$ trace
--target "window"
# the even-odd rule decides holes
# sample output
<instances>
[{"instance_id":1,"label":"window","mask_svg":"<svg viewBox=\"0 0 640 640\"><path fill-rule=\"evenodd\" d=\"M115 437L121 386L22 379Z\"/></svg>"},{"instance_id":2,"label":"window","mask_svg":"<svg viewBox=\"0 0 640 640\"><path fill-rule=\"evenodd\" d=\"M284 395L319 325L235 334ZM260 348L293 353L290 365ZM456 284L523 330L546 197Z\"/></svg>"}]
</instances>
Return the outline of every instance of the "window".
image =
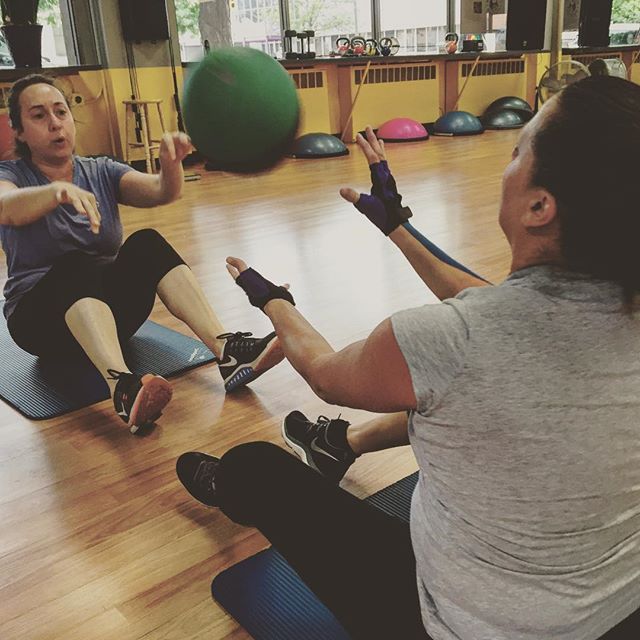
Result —
<instances>
[{"instance_id":1,"label":"window","mask_svg":"<svg viewBox=\"0 0 640 640\"><path fill-rule=\"evenodd\" d=\"M289 0L290 28L297 31L313 30L315 34L315 39L312 46L318 56L326 56L334 49L336 39L340 36L352 37L361 36L366 39L372 37L371 0Z\"/></svg>"},{"instance_id":2,"label":"window","mask_svg":"<svg viewBox=\"0 0 640 640\"><path fill-rule=\"evenodd\" d=\"M234 0L231 7L231 30L234 45L247 46L260 49L273 56L282 57L282 49L279 0Z\"/></svg>"},{"instance_id":3,"label":"window","mask_svg":"<svg viewBox=\"0 0 640 640\"><path fill-rule=\"evenodd\" d=\"M57 67L98 64L98 55L91 11L88 4L89 0L77 0L73 5L67 0L39 0L37 22L43 26L41 38L42 62L43 67ZM4 35L0 33L0 67L14 67L14 62Z\"/></svg>"},{"instance_id":4,"label":"window","mask_svg":"<svg viewBox=\"0 0 640 640\"><path fill-rule=\"evenodd\" d=\"M467 34L484 34L485 47L487 51L500 51L506 49L506 36L507 0L482 0L474 1L464 0L464 4L459 0L454 0L455 16L455 30L461 35L461 39Z\"/></svg>"},{"instance_id":5,"label":"window","mask_svg":"<svg viewBox=\"0 0 640 640\"><path fill-rule=\"evenodd\" d=\"M282 47L279 4L278 0L175 0L181 55L183 61L195 61L202 57L205 42L213 49L222 46L247 46L263 50L271 56L282 57Z\"/></svg>"},{"instance_id":6,"label":"window","mask_svg":"<svg viewBox=\"0 0 640 640\"><path fill-rule=\"evenodd\" d=\"M640 43L640 0L614 0L613 4L610 31L610 42L611 46L636 44Z\"/></svg>"},{"instance_id":7,"label":"window","mask_svg":"<svg viewBox=\"0 0 640 640\"><path fill-rule=\"evenodd\" d=\"M444 42L444 37L447 32L447 0L435 0L417 3L413 0L380 0L380 21L381 37L395 37L400 45L400 53L409 54L427 52L439 52Z\"/></svg>"},{"instance_id":8,"label":"window","mask_svg":"<svg viewBox=\"0 0 640 640\"><path fill-rule=\"evenodd\" d=\"M563 48L572 48L578 46L578 34L580 7L580 0L565 0L563 25L562 44Z\"/></svg>"},{"instance_id":9,"label":"window","mask_svg":"<svg viewBox=\"0 0 640 640\"><path fill-rule=\"evenodd\" d=\"M69 62L66 49L65 36L63 32L63 21L60 10L59 0L40 0L38 12L38 23L43 25L42 36L42 67L50 67L67 66ZM8 47L3 36L0 40L0 66L14 66ZM70 26L68 19L65 24Z\"/></svg>"},{"instance_id":10,"label":"window","mask_svg":"<svg viewBox=\"0 0 640 640\"><path fill-rule=\"evenodd\" d=\"M69 63L66 47L65 38L63 31L63 22L60 10L59 0L40 0L38 11L38 23L43 25L42 36L42 61L43 67L50 67L67 66Z\"/></svg>"}]
</instances>

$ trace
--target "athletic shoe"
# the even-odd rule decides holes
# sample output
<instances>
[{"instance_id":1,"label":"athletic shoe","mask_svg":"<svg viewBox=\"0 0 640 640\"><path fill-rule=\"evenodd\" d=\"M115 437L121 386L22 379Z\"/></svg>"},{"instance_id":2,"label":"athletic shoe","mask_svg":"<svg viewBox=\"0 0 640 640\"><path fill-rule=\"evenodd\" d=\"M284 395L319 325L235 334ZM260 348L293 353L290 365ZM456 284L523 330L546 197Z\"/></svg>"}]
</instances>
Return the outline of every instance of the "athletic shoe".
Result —
<instances>
[{"instance_id":1,"label":"athletic shoe","mask_svg":"<svg viewBox=\"0 0 640 640\"><path fill-rule=\"evenodd\" d=\"M139 375L108 370L111 379L117 380L113 398L114 406L117 413L130 428L131 433L136 433L140 428L154 423L161 415L164 408L172 398L172 389L168 381L160 376L152 374Z\"/></svg>"},{"instance_id":2,"label":"athletic shoe","mask_svg":"<svg viewBox=\"0 0 640 640\"><path fill-rule=\"evenodd\" d=\"M315 423L309 420L299 411L294 411L286 416L282 424L282 434L287 445L308 465L329 479L337 483L341 480L356 457L346 444L346 429L349 423L344 420L338 419L331 420L321 415ZM346 447L338 444L344 439ZM338 430L343 432L338 436Z\"/></svg>"},{"instance_id":3,"label":"athletic shoe","mask_svg":"<svg viewBox=\"0 0 640 640\"><path fill-rule=\"evenodd\" d=\"M230 392L246 385L283 360L284 356L275 332L271 333L263 338L254 338L250 332L223 333L216 338L226 340L218 366L224 382L225 390Z\"/></svg>"},{"instance_id":4,"label":"athletic shoe","mask_svg":"<svg viewBox=\"0 0 640 640\"><path fill-rule=\"evenodd\" d=\"M188 492L198 501L208 506L214 507L218 506L217 498L215 488L215 473L220 462L218 458L199 452L189 452L181 455L176 462L176 472L180 481Z\"/></svg>"}]
</instances>

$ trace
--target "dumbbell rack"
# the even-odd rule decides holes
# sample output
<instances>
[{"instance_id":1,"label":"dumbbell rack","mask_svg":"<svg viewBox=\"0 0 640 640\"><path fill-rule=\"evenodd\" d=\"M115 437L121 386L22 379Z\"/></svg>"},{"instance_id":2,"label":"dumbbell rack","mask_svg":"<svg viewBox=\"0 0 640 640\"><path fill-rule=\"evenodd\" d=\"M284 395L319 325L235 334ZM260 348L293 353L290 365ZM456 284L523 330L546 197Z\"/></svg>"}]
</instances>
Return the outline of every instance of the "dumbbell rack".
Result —
<instances>
[{"instance_id":1,"label":"dumbbell rack","mask_svg":"<svg viewBox=\"0 0 640 640\"><path fill-rule=\"evenodd\" d=\"M285 59L294 59L298 60L313 59L316 57L316 53L311 50L311 38L315 37L315 31L309 30L298 32L294 30L285 30L283 41L284 55ZM293 42L296 41L295 52Z\"/></svg>"}]
</instances>

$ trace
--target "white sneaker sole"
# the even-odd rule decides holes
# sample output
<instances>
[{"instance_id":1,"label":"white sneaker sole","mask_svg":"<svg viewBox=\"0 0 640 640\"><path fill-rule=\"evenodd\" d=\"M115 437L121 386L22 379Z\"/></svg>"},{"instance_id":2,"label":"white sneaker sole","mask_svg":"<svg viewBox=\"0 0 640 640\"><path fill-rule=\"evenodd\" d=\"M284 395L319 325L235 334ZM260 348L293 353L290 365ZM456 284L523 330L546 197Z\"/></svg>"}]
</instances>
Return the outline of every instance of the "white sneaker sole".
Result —
<instances>
[{"instance_id":1,"label":"white sneaker sole","mask_svg":"<svg viewBox=\"0 0 640 640\"><path fill-rule=\"evenodd\" d=\"M282 436L287 446L300 458L302 462L313 468L309 463L306 451L301 446L289 439L286 433L285 428L285 424L286 418L282 420L281 429Z\"/></svg>"},{"instance_id":2,"label":"white sneaker sole","mask_svg":"<svg viewBox=\"0 0 640 640\"><path fill-rule=\"evenodd\" d=\"M245 363L238 366L231 375L224 379L224 385L227 392L232 391L245 385L255 380L261 375L281 362L284 358L284 354L276 335L253 362Z\"/></svg>"}]
</instances>

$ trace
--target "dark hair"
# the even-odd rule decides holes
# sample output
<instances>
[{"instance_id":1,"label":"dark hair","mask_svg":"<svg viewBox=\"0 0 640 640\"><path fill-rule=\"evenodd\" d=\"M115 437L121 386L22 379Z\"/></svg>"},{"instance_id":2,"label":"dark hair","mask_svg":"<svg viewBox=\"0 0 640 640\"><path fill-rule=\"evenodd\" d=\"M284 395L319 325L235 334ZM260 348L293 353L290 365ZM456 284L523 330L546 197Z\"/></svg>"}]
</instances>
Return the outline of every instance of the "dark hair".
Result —
<instances>
[{"instance_id":1,"label":"dark hair","mask_svg":"<svg viewBox=\"0 0 640 640\"><path fill-rule=\"evenodd\" d=\"M626 304L630 306L640 289L640 179L638 157L640 153L640 86L619 78L607 76L592 76L567 87L559 94L548 118L532 139L534 157L533 184L549 191L557 199L562 256L568 269L586 273L596 278L614 281L622 286Z\"/></svg>"},{"instance_id":2,"label":"dark hair","mask_svg":"<svg viewBox=\"0 0 640 640\"><path fill-rule=\"evenodd\" d=\"M57 88L54 81L51 77L41 74L30 74L18 80L12 85L8 100L10 124L13 130L19 133L23 130L20 107L20 97L23 91L30 86L43 83ZM16 139L15 148L17 155L22 158L30 158L31 154L28 145Z\"/></svg>"}]
</instances>

